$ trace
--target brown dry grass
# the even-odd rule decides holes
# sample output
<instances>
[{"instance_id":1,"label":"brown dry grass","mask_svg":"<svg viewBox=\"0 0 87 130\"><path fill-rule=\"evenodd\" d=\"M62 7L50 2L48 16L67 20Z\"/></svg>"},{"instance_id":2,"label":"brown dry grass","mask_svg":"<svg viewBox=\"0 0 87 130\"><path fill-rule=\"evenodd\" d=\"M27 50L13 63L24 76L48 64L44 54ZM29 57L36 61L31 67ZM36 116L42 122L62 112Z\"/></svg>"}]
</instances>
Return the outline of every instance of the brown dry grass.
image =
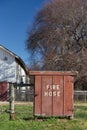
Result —
<instances>
[{"instance_id":1,"label":"brown dry grass","mask_svg":"<svg viewBox=\"0 0 87 130\"><path fill-rule=\"evenodd\" d=\"M16 105L28 105L33 106L33 102L21 102L17 101L13 103ZM8 105L10 103L5 101L4 102L0 102L0 105Z\"/></svg>"}]
</instances>

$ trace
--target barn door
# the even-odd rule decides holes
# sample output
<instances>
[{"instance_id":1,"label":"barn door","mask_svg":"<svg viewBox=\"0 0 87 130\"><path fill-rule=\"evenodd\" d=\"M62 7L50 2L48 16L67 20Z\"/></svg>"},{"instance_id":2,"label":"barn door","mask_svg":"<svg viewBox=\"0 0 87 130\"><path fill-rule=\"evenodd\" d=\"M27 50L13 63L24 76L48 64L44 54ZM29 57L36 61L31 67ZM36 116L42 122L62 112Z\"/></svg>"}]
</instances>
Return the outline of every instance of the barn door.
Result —
<instances>
[{"instance_id":1,"label":"barn door","mask_svg":"<svg viewBox=\"0 0 87 130\"><path fill-rule=\"evenodd\" d=\"M0 101L7 101L8 97L8 83L6 82L0 82Z\"/></svg>"}]
</instances>

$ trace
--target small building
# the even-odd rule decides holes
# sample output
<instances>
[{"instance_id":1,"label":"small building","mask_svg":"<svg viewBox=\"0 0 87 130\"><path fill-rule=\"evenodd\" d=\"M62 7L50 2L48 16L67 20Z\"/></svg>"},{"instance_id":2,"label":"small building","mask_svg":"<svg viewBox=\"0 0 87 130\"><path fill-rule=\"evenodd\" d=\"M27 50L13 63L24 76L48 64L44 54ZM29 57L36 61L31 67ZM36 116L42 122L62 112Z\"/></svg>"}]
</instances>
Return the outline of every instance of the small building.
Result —
<instances>
[{"instance_id":1,"label":"small building","mask_svg":"<svg viewBox=\"0 0 87 130\"><path fill-rule=\"evenodd\" d=\"M34 76L35 83L34 94L34 115L42 117L41 116L45 117L54 116L54 117L59 116L66 116L70 118L74 117L73 116L74 105L73 101L74 91L73 86L74 88L74 77L77 73L78 72L64 71L31 71L30 70L29 75Z\"/></svg>"},{"instance_id":2,"label":"small building","mask_svg":"<svg viewBox=\"0 0 87 130\"><path fill-rule=\"evenodd\" d=\"M10 83L16 83L19 84L20 82L27 83L29 82L28 69L23 60L18 56L6 48L4 46L0 45L0 81L1 83L0 83L0 97L2 97L4 95L4 93L7 93L5 91L9 91L7 90L8 89L8 85L7 85L10 82ZM5 86L3 86L3 83L4 83L4 85L6 85L7 86L7 89L6 88ZM22 87L23 90L25 89L25 87ZM4 87L2 92L2 87ZM4 88L5 88L5 91L4 91ZM6 98L6 99L8 99ZM5 83L4 82L5 82ZM4 99L5 99L5 98Z\"/></svg>"}]
</instances>

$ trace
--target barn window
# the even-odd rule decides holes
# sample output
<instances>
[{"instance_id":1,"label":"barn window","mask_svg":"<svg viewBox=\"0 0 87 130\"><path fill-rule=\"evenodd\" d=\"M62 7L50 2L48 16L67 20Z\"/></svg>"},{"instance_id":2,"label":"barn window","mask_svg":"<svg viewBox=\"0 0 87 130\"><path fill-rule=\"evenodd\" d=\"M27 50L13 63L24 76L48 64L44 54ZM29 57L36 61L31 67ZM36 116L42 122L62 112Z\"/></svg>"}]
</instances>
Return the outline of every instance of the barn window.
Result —
<instances>
[{"instance_id":1,"label":"barn window","mask_svg":"<svg viewBox=\"0 0 87 130\"><path fill-rule=\"evenodd\" d=\"M9 59L5 56L3 60L6 61Z\"/></svg>"}]
</instances>

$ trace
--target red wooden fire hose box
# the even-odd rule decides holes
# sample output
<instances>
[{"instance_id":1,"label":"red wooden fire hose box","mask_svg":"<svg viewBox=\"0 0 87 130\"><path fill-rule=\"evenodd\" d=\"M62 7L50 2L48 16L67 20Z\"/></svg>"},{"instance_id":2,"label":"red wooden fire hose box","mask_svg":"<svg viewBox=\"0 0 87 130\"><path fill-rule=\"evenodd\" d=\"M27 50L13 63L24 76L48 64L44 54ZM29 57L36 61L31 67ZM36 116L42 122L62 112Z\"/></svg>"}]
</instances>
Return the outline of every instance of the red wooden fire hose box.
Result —
<instances>
[{"instance_id":1,"label":"red wooden fire hose box","mask_svg":"<svg viewBox=\"0 0 87 130\"><path fill-rule=\"evenodd\" d=\"M73 117L73 109L74 111L73 102L73 96L74 88L73 90L74 82L74 77L76 74L75 72L67 71L63 72L59 71L30 71L30 75L33 75L35 77L34 96L34 115L37 116L48 116L46 117L52 116L56 117L57 116L62 116Z\"/></svg>"}]
</instances>

